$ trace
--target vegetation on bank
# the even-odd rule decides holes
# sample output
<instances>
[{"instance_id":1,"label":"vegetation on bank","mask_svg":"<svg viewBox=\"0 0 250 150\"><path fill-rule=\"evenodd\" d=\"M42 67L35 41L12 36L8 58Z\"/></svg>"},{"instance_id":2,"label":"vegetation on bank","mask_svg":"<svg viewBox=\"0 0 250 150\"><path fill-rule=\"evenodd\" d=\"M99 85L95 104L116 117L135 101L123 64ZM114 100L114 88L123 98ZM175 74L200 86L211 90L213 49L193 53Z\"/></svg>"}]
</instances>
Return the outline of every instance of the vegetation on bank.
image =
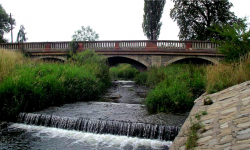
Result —
<instances>
[{"instance_id":1,"label":"vegetation on bank","mask_svg":"<svg viewBox=\"0 0 250 150\"><path fill-rule=\"evenodd\" d=\"M21 53L17 53L13 51L9 51L1 49L0 50L0 83L2 82L4 78L13 72L16 68L21 67L24 63L24 62L26 63L27 61L23 56Z\"/></svg>"},{"instance_id":2,"label":"vegetation on bank","mask_svg":"<svg viewBox=\"0 0 250 150\"><path fill-rule=\"evenodd\" d=\"M195 119L197 120L193 121L191 117L190 120L190 127L188 131L188 135L186 143L186 149L191 150L192 150L197 146L198 134L198 133L201 129L201 132L204 132L205 131L204 126L201 122L201 116L207 115L207 112L206 111L202 111L196 114L195 115Z\"/></svg>"},{"instance_id":3,"label":"vegetation on bank","mask_svg":"<svg viewBox=\"0 0 250 150\"><path fill-rule=\"evenodd\" d=\"M198 97L205 92L209 94L217 92L237 84L250 80L250 54L240 58L240 61L222 62L217 65L200 66L196 66L191 64L173 65L166 67L155 68L151 68L146 72L142 72L137 75L134 79L137 84L145 85L152 88L147 97L145 103L148 107L150 111L155 112L184 112L189 110L192 108L194 100Z\"/></svg>"},{"instance_id":4,"label":"vegetation on bank","mask_svg":"<svg viewBox=\"0 0 250 150\"><path fill-rule=\"evenodd\" d=\"M103 60L89 49L88 51L73 56L73 60L69 63L62 64L58 63L53 63L33 62L21 65L18 63L13 68L13 73L8 74L0 84L0 120L14 120L20 112L29 112L47 108L45 107L60 105L66 103L70 103L78 101L84 101L93 100L99 96L110 84L110 80L108 70L109 68ZM12 60L7 57L14 55L20 56L14 52L12 55L2 55L7 60ZM12 62L10 61L5 61L6 65ZM1 58L1 67L3 62ZM89 63L82 63L87 62Z\"/></svg>"},{"instance_id":5,"label":"vegetation on bank","mask_svg":"<svg viewBox=\"0 0 250 150\"><path fill-rule=\"evenodd\" d=\"M190 64L176 65L178 64L165 67L156 68L152 68L147 72L143 72L136 76L135 79L136 83L148 86L152 88L148 95L146 99L146 104L151 112L184 112L191 109L193 105L193 101L203 93L205 92L205 66L195 66Z\"/></svg>"},{"instance_id":6,"label":"vegetation on bank","mask_svg":"<svg viewBox=\"0 0 250 150\"><path fill-rule=\"evenodd\" d=\"M133 79L139 72L138 70L129 64L119 64L119 65L115 67L111 67L110 70L110 75L112 79Z\"/></svg>"},{"instance_id":7,"label":"vegetation on bank","mask_svg":"<svg viewBox=\"0 0 250 150\"><path fill-rule=\"evenodd\" d=\"M234 85L250 80L250 54L246 55L247 56L242 57L240 61L236 61L229 63L221 63L217 65L207 67L206 86L206 92L209 93L214 93L222 90Z\"/></svg>"}]
</instances>

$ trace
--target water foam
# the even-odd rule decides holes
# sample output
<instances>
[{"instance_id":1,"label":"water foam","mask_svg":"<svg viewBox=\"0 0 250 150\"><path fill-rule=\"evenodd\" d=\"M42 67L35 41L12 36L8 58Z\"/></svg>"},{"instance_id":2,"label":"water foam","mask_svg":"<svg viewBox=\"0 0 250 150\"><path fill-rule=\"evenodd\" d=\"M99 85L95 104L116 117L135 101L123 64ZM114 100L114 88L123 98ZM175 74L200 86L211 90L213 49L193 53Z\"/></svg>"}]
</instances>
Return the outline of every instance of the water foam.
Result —
<instances>
[{"instance_id":1,"label":"water foam","mask_svg":"<svg viewBox=\"0 0 250 150\"><path fill-rule=\"evenodd\" d=\"M72 130L67 130L55 128L39 126L20 124L14 123L16 124L11 125L10 128L16 128L25 130L28 132L32 132L34 137L38 137L42 139L64 138L65 138L73 142L70 143L71 147L72 146L76 144L82 144L86 145L86 144L92 147L98 147L96 146L107 147L111 147L119 149L124 149L124 148L129 146L135 149L142 147L146 149L165 149L171 145L173 143L170 141L164 141L147 139L143 139L132 137L123 136L119 136L108 134L102 134L88 133Z\"/></svg>"}]
</instances>

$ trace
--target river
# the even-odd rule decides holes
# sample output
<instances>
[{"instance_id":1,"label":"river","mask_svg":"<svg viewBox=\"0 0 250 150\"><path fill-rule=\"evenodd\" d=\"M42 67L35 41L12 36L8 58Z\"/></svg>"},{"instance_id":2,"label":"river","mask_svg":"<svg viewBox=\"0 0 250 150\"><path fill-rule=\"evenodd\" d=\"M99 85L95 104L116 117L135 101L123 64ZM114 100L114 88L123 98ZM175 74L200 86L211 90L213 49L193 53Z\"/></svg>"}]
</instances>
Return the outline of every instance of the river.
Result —
<instances>
[{"instance_id":1,"label":"river","mask_svg":"<svg viewBox=\"0 0 250 150\"><path fill-rule=\"evenodd\" d=\"M106 94L101 97L99 101L87 102L79 102L65 105L58 107L51 107L41 111L30 113L20 113L17 123L8 123L5 128L3 125L0 134L0 145L1 149L77 149L94 149L105 150L128 149L126 150L135 149L133 150L167 149L171 145L172 141L177 134L179 129L184 122L188 114L166 114L162 113L154 114L149 114L146 108L143 104L149 89L145 87L136 85L133 81L113 81L112 85L108 90Z\"/></svg>"}]
</instances>

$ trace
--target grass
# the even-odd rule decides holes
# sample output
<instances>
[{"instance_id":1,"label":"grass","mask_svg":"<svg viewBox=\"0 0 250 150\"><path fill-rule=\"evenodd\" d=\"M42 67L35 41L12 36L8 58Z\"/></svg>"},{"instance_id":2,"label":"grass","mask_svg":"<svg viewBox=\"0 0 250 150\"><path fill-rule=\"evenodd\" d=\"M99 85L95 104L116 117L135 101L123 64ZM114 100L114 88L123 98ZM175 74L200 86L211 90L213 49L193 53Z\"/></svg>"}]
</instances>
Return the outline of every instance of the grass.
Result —
<instances>
[{"instance_id":1,"label":"grass","mask_svg":"<svg viewBox=\"0 0 250 150\"><path fill-rule=\"evenodd\" d=\"M223 63L212 66L197 66L189 64L187 65L171 65L167 67L151 68L146 72L139 72L134 68L129 65L123 64L116 67L109 68L105 60L102 56L96 55L94 51L88 50L82 53L72 55L70 63L61 64L53 63L33 63L24 58L21 53L10 51L0 49L0 119L6 119L15 117L21 111L35 111L49 106L78 101L85 101L94 99L100 95L110 84L110 77L109 72L113 78L134 79L137 84L145 85L152 88L146 99L146 104L151 112L183 112L192 108L194 100L206 91L208 93L213 93L234 85L250 80L250 55L246 56L237 62L229 63Z\"/></svg>"},{"instance_id":2,"label":"grass","mask_svg":"<svg viewBox=\"0 0 250 150\"><path fill-rule=\"evenodd\" d=\"M2 49L0 49L0 82L2 82L4 78L11 74L13 70L17 68L22 66L25 63L23 62L27 62L27 61L23 56L21 53L13 51L9 51Z\"/></svg>"},{"instance_id":3,"label":"grass","mask_svg":"<svg viewBox=\"0 0 250 150\"><path fill-rule=\"evenodd\" d=\"M78 54L78 56L72 56L75 60L70 63L60 64L62 63L42 63L40 62L23 64L19 67L12 70L12 73L5 77L0 86L0 120L7 120L12 121L16 119L17 115L21 112L30 112L43 109L50 106L56 106L61 105L65 103L70 103L78 101L85 101L94 100L110 85L110 80L108 70L109 67L104 63L100 57L93 53L93 56L89 56L90 51L86 51L86 52ZM80 58L85 58L83 57L88 57L85 61L89 61L87 64L83 63ZM12 55L20 55L14 53Z\"/></svg>"},{"instance_id":4,"label":"grass","mask_svg":"<svg viewBox=\"0 0 250 150\"><path fill-rule=\"evenodd\" d=\"M191 109L193 105L193 101L206 91L208 94L217 92L237 84L250 80L250 53L244 57L240 59L240 61L228 63L222 62L217 65L201 66L197 66L189 64L187 65L182 64L176 65L171 65L167 67L151 68L146 72L139 73L135 78L137 84L145 85L153 89L148 94L146 100L146 104L151 112L178 112L187 111ZM205 105L210 105L214 101L207 99L203 101Z\"/></svg>"},{"instance_id":5,"label":"grass","mask_svg":"<svg viewBox=\"0 0 250 150\"><path fill-rule=\"evenodd\" d=\"M152 68L146 73L144 72L139 74L135 79L136 83L148 86L152 88L148 95L146 99L146 105L151 112L183 112L191 109L193 105L193 101L205 91L205 66L181 65L172 65L165 68L164 67L158 68Z\"/></svg>"},{"instance_id":6,"label":"grass","mask_svg":"<svg viewBox=\"0 0 250 150\"><path fill-rule=\"evenodd\" d=\"M201 116L207 115L207 112L206 111L202 111L196 114L195 115L196 120L194 123L191 118L190 121L191 125L188 132L188 135L186 143L186 149L189 150L194 149L197 145L198 136L198 132L201 128L202 129L204 130L202 131L206 131L203 129L205 127L201 124Z\"/></svg>"},{"instance_id":7,"label":"grass","mask_svg":"<svg viewBox=\"0 0 250 150\"><path fill-rule=\"evenodd\" d=\"M206 92L209 93L214 93L222 90L234 85L250 80L250 54L248 54L239 61L235 62L227 63L221 63L217 65L207 67L206 86Z\"/></svg>"},{"instance_id":8,"label":"grass","mask_svg":"<svg viewBox=\"0 0 250 150\"><path fill-rule=\"evenodd\" d=\"M110 74L112 79L128 79L130 80L134 78L139 72L138 70L129 64L119 64L119 65L115 67L111 67L110 70Z\"/></svg>"}]
</instances>

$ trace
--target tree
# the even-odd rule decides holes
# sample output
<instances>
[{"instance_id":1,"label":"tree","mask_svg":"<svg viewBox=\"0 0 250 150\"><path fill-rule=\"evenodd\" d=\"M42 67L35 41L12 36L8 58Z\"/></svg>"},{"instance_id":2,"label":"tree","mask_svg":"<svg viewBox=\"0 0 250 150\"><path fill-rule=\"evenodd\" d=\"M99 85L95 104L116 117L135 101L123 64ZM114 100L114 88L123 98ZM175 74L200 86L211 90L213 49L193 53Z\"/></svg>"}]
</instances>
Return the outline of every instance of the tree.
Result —
<instances>
[{"instance_id":1,"label":"tree","mask_svg":"<svg viewBox=\"0 0 250 150\"><path fill-rule=\"evenodd\" d=\"M165 3L165 0L144 0L144 10L143 21L142 26L144 34L150 40L157 40L159 36L162 23L160 21L163 11Z\"/></svg>"},{"instance_id":2,"label":"tree","mask_svg":"<svg viewBox=\"0 0 250 150\"><path fill-rule=\"evenodd\" d=\"M225 56L226 61L232 61L236 60L249 53L250 51L250 29L247 29L246 17L245 19L244 17L243 22L234 23L233 26L228 25L224 25L221 27L217 26L214 31L218 33L222 38L223 36L223 40L217 41L221 46L219 48L220 52L224 54Z\"/></svg>"},{"instance_id":3,"label":"tree","mask_svg":"<svg viewBox=\"0 0 250 150\"><path fill-rule=\"evenodd\" d=\"M6 12L4 8L3 8L1 4L0 5L0 43L6 43L8 40L4 38L4 33L8 33L9 32L11 28L11 24L13 25L17 24L15 22L15 19L12 18L12 21L9 16Z\"/></svg>"},{"instance_id":4,"label":"tree","mask_svg":"<svg viewBox=\"0 0 250 150\"><path fill-rule=\"evenodd\" d=\"M83 25L81 30L78 30L74 32L76 33L72 36L72 40L75 41L94 41L99 39L99 35L94 32L96 31L94 31L89 27L91 26L87 26L85 30L84 26Z\"/></svg>"},{"instance_id":5,"label":"tree","mask_svg":"<svg viewBox=\"0 0 250 150\"><path fill-rule=\"evenodd\" d=\"M24 31L25 29L23 25L21 25L19 31L17 35L17 39L16 42L21 43L25 42L25 40L26 42L28 38L26 38L26 33Z\"/></svg>"},{"instance_id":6,"label":"tree","mask_svg":"<svg viewBox=\"0 0 250 150\"><path fill-rule=\"evenodd\" d=\"M215 33L210 29L214 27L215 26L221 26L222 24L226 24L233 25L233 23L240 21L234 14L234 13L230 11L230 8L234 5L227 0L173 0L174 4L174 8L172 10L171 8L170 17L175 21L177 21L177 23L180 29L179 36L180 40L209 40L216 37Z\"/></svg>"}]
</instances>

